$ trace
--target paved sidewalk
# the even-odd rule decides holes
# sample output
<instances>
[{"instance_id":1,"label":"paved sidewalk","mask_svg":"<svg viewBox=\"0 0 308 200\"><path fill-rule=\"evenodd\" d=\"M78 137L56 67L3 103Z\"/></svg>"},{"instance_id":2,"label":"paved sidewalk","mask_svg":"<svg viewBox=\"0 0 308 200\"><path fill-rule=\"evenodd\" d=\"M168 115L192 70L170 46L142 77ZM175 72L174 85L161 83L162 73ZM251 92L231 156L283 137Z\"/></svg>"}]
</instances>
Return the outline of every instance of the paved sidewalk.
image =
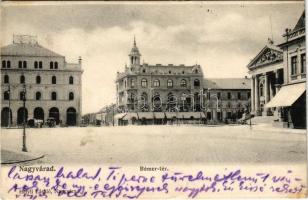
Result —
<instances>
[{"instance_id":1,"label":"paved sidewalk","mask_svg":"<svg viewBox=\"0 0 308 200\"><path fill-rule=\"evenodd\" d=\"M43 158L45 156L41 154L36 154L29 152L21 152L13 151L9 150L1 149L1 164L13 164L24 163L22 164L33 162L31 161L36 161Z\"/></svg>"}]
</instances>

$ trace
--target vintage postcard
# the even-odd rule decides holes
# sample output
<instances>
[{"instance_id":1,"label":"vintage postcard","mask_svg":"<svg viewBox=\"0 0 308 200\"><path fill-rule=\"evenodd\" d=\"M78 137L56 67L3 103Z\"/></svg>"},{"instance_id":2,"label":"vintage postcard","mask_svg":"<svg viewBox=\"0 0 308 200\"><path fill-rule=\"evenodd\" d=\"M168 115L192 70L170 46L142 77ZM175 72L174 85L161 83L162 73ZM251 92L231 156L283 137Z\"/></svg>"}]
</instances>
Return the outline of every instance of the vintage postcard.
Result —
<instances>
[{"instance_id":1,"label":"vintage postcard","mask_svg":"<svg viewBox=\"0 0 308 200\"><path fill-rule=\"evenodd\" d=\"M293 198L305 198L307 194L306 82L305 1L265 1L233 2L229 1L193 2L85 2L81 1L55 2L1 2L1 144L0 199L134 199Z\"/></svg>"}]
</instances>

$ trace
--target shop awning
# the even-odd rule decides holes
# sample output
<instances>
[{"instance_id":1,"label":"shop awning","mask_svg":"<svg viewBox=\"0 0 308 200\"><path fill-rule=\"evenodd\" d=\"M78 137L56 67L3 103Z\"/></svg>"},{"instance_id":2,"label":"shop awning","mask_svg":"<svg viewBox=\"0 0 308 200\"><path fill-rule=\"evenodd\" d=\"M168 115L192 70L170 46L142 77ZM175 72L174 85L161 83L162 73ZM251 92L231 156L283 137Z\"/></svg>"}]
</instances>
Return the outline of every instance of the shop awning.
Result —
<instances>
[{"instance_id":1,"label":"shop awning","mask_svg":"<svg viewBox=\"0 0 308 200\"><path fill-rule=\"evenodd\" d=\"M166 114L165 112L166 116L168 119L177 118L177 113L175 112L166 112Z\"/></svg>"},{"instance_id":2,"label":"shop awning","mask_svg":"<svg viewBox=\"0 0 308 200\"><path fill-rule=\"evenodd\" d=\"M133 118L138 119L137 113L126 113L128 114L124 116L123 119L124 120L129 120Z\"/></svg>"},{"instance_id":3,"label":"shop awning","mask_svg":"<svg viewBox=\"0 0 308 200\"><path fill-rule=\"evenodd\" d=\"M164 112L154 112L154 115L156 119L164 119L165 117L165 116Z\"/></svg>"},{"instance_id":4,"label":"shop awning","mask_svg":"<svg viewBox=\"0 0 308 200\"><path fill-rule=\"evenodd\" d=\"M127 113L119 113L115 115L114 118L117 119L121 119L127 115Z\"/></svg>"},{"instance_id":5,"label":"shop awning","mask_svg":"<svg viewBox=\"0 0 308 200\"><path fill-rule=\"evenodd\" d=\"M146 119L153 119L154 117L153 112L138 112L139 119L145 118Z\"/></svg>"},{"instance_id":6,"label":"shop awning","mask_svg":"<svg viewBox=\"0 0 308 200\"><path fill-rule=\"evenodd\" d=\"M180 118L189 119L193 118L195 119L199 119L203 117L205 117L200 113L202 112L181 112L180 114Z\"/></svg>"},{"instance_id":7,"label":"shop awning","mask_svg":"<svg viewBox=\"0 0 308 200\"><path fill-rule=\"evenodd\" d=\"M290 106L305 92L306 88L306 84L304 83L299 83L297 84L287 85L282 87L279 91L270 102L265 105L265 107L286 107Z\"/></svg>"}]
</instances>

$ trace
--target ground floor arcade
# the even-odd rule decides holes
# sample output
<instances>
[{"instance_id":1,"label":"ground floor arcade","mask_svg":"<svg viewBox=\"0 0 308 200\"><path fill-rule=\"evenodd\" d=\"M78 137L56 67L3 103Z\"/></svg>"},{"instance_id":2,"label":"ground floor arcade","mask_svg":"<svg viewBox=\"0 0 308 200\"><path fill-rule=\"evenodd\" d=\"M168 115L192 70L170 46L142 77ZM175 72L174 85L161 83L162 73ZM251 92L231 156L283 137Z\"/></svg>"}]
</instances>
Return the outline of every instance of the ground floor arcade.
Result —
<instances>
[{"instance_id":1,"label":"ground floor arcade","mask_svg":"<svg viewBox=\"0 0 308 200\"><path fill-rule=\"evenodd\" d=\"M16 109L8 107L3 107L1 110L1 126L4 127L13 126L11 127L22 125L24 121L28 121L30 119L39 119L44 121L48 119L49 118L53 118L56 122L59 125L63 125L74 126L78 124L79 114L75 108L73 107L69 107L65 110L61 110L57 107L46 108L40 107L31 108L23 107L16 108Z\"/></svg>"}]
</instances>

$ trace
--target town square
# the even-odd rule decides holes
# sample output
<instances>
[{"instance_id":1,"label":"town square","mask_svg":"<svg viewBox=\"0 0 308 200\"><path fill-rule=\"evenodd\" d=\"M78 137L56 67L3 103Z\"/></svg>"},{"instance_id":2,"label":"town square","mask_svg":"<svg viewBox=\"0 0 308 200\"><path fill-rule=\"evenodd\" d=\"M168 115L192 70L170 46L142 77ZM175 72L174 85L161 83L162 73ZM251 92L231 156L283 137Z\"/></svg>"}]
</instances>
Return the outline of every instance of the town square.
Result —
<instances>
[{"instance_id":1,"label":"town square","mask_svg":"<svg viewBox=\"0 0 308 200\"><path fill-rule=\"evenodd\" d=\"M14 162L25 157L30 160L44 154L44 158L28 162L30 164L84 164L88 165L93 164L114 164L119 165L130 164L134 165L143 164L152 164L156 163L165 165L190 163L191 164L222 164L227 163L250 164L304 164L306 161L306 136L304 130L286 130L268 127L263 125L243 126L238 125L234 126L229 125L212 127L204 126L169 126L159 127L151 125L141 127L135 126L67 128L57 128L57 132L53 128L33 129L29 129L27 135L27 146L29 153L29 157L22 155L18 155L22 147L22 133L21 129L7 129L3 131L1 136L2 156L3 159L7 158L6 162Z\"/></svg>"},{"instance_id":2,"label":"town square","mask_svg":"<svg viewBox=\"0 0 308 200\"><path fill-rule=\"evenodd\" d=\"M151 198L175 197L170 194L166 197L168 183L174 186L177 193L185 193L185 197L192 198L203 192L202 197L221 197L217 194L221 189L229 197L234 197L232 191L237 183L238 195L242 197L306 197L307 138L305 10L303 2L144 2L45 2L18 4L11 2L2 2L1 56L1 185L5 185L4 197L36 199L31 192L36 191L40 197L48 198L43 191L51 189L57 197L89 197L91 191L92 198L103 197L109 192L109 197L137 198L147 192ZM183 186L178 186L177 175L182 175ZM162 186L153 185L156 178ZM132 196L126 196L131 192L140 192ZM212 181L210 186L203 183L208 180ZM207 177L202 170L212 174ZM44 189L37 184L46 184ZM154 190L158 196L151 196ZM106 178L106 168L110 173ZM57 191L61 185L63 192ZM147 186L141 180L147 180ZM100 189L103 180L105 185Z\"/></svg>"}]
</instances>

